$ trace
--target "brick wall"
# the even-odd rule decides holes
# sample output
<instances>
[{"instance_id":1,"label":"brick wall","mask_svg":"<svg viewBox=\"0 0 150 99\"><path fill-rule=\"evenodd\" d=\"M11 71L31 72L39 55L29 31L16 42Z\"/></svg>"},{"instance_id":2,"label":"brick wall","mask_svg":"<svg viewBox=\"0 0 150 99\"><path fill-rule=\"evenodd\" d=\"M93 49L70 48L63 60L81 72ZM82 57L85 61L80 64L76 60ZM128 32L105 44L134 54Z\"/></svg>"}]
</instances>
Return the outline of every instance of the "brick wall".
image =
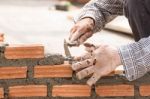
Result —
<instances>
[{"instance_id":1,"label":"brick wall","mask_svg":"<svg viewBox=\"0 0 150 99\"><path fill-rule=\"evenodd\" d=\"M102 79L98 81L96 85L92 87L90 87L86 84L87 78L81 81L76 78L75 74L71 69L69 64L65 64L63 56L59 55L47 54L44 53L44 46L40 45L13 45L3 44L1 41L0 48L0 98L11 99L150 99L150 73L148 73L143 77L135 81L131 82L127 81L125 77L117 75L114 74L117 72L113 72L110 77L110 75L102 78Z\"/></svg>"}]
</instances>

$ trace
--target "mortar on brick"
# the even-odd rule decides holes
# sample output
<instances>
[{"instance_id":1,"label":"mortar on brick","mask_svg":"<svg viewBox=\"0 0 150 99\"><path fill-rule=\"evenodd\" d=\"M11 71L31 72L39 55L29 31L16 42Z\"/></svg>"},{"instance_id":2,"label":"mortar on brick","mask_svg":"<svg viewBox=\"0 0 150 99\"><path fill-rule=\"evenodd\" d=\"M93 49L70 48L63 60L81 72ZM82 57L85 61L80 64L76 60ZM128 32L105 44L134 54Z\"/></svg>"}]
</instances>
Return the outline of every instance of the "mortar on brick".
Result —
<instances>
[{"instance_id":1,"label":"mortar on brick","mask_svg":"<svg viewBox=\"0 0 150 99\"><path fill-rule=\"evenodd\" d=\"M44 58L38 59L13 59L9 60L11 59L6 59L3 57L0 58L1 62L0 60L0 66L17 66L15 65L19 66L23 66L34 65L59 65L64 63L64 59L62 55L56 54L52 54L48 55L47 57L47 54Z\"/></svg>"},{"instance_id":2,"label":"mortar on brick","mask_svg":"<svg viewBox=\"0 0 150 99\"><path fill-rule=\"evenodd\" d=\"M0 43L0 61L1 59L0 64L0 66L10 66L21 65L19 66L32 65L30 64L35 65L59 65L64 63L64 57L62 55L58 54L54 54L46 53L44 56L44 58L34 58L30 59L32 58L22 59L6 59L4 56L5 47L9 45L5 43Z\"/></svg>"},{"instance_id":3,"label":"mortar on brick","mask_svg":"<svg viewBox=\"0 0 150 99\"><path fill-rule=\"evenodd\" d=\"M48 53L44 55L46 56L42 59L40 61L39 59L38 65L57 65L65 63L64 62L64 57L62 55L58 54L52 54Z\"/></svg>"}]
</instances>

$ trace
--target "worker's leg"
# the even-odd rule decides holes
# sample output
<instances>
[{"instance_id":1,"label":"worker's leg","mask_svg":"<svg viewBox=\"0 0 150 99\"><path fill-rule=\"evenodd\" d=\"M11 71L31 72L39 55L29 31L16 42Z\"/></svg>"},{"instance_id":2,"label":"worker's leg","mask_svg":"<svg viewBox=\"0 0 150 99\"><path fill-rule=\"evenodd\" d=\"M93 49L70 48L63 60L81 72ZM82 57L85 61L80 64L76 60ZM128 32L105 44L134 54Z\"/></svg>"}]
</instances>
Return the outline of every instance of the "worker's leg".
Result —
<instances>
[{"instance_id":1,"label":"worker's leg","mask_svg":"<svg viewBox=\"0 0 150 99\"><path fill-rule=\"evenodd\" d=\"M140 40L142 38L150 36L150 0L125 0L125 14L129 21L130 26L131 26L134 37L136 41Z\"/></svg>"}]
</instances>

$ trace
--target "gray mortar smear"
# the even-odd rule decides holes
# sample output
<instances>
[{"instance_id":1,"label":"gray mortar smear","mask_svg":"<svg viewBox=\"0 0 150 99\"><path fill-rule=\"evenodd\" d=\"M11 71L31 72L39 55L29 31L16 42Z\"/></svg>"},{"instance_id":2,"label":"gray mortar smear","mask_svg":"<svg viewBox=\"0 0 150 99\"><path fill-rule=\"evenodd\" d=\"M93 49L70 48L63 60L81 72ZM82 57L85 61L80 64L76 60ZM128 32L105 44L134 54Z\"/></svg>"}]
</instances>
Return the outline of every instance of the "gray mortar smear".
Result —
<instances>
[{"instance_id":1,"label":"gray mortar smear","mask_svg":"<svg viewBox=\"0 0 150 99\"><path fill-rule=\"evenodd\" d=\"M64 63L64 57L62 55L58 54L51 54L49 53L45 55L45 58L41 59L38 64L41 65L59 65Z\"/></svg>"}]
</instances>

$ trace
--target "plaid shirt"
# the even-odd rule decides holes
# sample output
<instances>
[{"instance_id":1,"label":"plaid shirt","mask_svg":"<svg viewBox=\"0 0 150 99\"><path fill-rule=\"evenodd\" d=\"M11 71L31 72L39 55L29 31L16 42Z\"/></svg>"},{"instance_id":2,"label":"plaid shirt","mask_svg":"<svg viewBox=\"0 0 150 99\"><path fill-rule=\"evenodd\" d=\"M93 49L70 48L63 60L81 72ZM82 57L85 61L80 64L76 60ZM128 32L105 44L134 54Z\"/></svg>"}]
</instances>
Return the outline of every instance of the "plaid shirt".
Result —
<instances>
[{"instance_id":1,"label":"plaid shirt","mask_svg":"<svg viewBox=\"0 0 150 99\"><path fill-rule=\"evenodd\" d=\"M121 59L122 63L124 66L125 72L125 76L126 74L127 79L131 81L141 77L150 70L150 60L149 62L150 56L150 36L149 38L145 38L140 40L139 42L135 42L135 43L119 47L119 52ZM97 32L101 30L105 25L107 23L114 19L115 17L119 15L123 15L124 13L124 4L125 6L124 0L92 0L84 6L81 12L75 19L75 21L78 21L82 19L83 18L89 17L95 20L95 27L93 32Z\"/></svg>"}]
</instances>

